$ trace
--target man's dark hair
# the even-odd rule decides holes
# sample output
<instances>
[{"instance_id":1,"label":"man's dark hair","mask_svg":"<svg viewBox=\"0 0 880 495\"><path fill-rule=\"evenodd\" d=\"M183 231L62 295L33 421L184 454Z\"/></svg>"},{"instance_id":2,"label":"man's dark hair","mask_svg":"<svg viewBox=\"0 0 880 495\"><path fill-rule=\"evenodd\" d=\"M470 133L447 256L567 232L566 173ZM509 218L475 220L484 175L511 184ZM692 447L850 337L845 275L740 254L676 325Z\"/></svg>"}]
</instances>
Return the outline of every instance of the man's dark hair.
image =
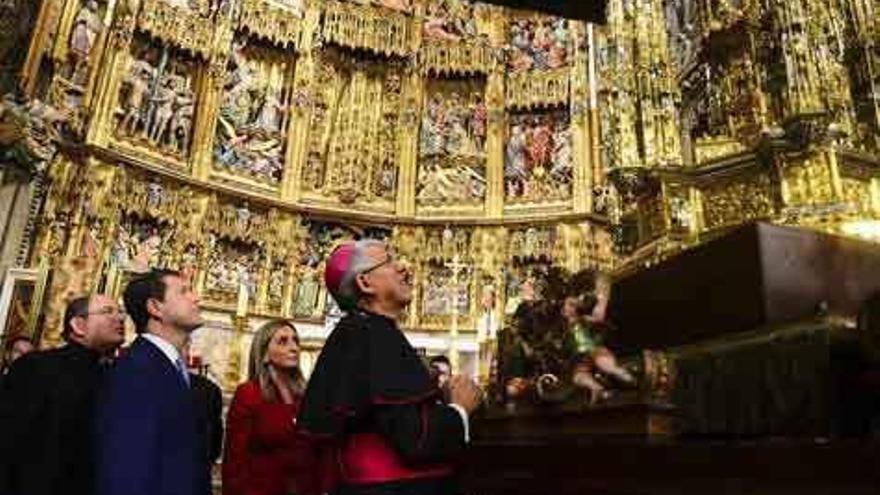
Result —
<instances>
[{"instance_id":1,"label":"man's dark hair","mask_svg":"<svg viewBox=\"0 0 880 495\"><path fill-rule=\"evenodd\" d=\"M451 367L451 363L449 359L444 355L438 355L431 358L430 357L429 363L430 365L439 364L444 364Z\"/></svg>"},{"instance_id":2,"label":"man's dark hair","mask_svg":"<svg viewBox=\"0 0 880 495\"><path fill-rule=\"evenodd\" d=\"M62 338L67 342L71 342L71 336L73 332L72 320L77 317L84 317L88 315L89 306L91 299L89 296L82 296L73 299L69 302L64 313L63 322Z\"/></svg>"},{"instance_id":3,"label":"man's dark hair","mask_svg":"<svg viewBox=\"0 0 880 495\"><path fill-rule=\"evenodd\" d=\"M123 298L126 311L132 319L137 333L145 333L150 316L147 310L147 300L154 299L164 302L167 286L164 278L171 276L180 277L179 271L160 269L154 269L149 272L141 275L129 282L124 291Z\"/></svg>"}]
</instances>

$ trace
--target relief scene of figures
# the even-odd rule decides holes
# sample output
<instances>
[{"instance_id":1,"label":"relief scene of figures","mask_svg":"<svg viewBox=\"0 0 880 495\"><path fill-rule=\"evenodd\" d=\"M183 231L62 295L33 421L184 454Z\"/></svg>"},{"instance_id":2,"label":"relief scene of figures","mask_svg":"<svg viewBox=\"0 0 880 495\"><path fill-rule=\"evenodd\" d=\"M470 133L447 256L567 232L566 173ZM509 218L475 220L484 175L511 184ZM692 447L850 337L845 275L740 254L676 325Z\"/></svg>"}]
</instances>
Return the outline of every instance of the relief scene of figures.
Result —
<instances>
[{"instance_id":1,"label":"relief scene of figures","mask_svg":"<svg viewBox=\"0 0 880 495\"><path fill-rule=\"evenodd\" d=\"M152 267L165 265L160 258L164 247L168 245L175 231L173 227L166 223L151 218L139 218L133 215L127 215L121 220L111 247L110 256L110 262L121 270L136 273L145 273Z\"/></svg>"},{"instance_id":2,"label":"relief scene of figures","mask_svg":"<svg viewBox=\"0 0 880 495\"><path fill-rule=\"evenodd\" d=\"M293 60L271 49L248 45L245 41L236 41L233 46L225 77L222 100L217 123L213 152L216 166L224 170L268 183L278 183L281 179L286 141L286 132L289 122L290 83L293 73Z\"/></svg>"},{"instance_id":3,"label":"relief scene of figures","mask_svg":"<svg viewBox=\"0 0 880 495\"><path fill-rule=\"evenodd\" d=\"M80 87L85 86L88 80L90 59L93 53L98 37L105 28L103 18L106 11L106 4L100 3L96 0L88 0L82 4L76 15L72 29L69 37L67 49L67 62L64 76L71 83Z\"/></svg>"},{"instance_id":4,"label":"relief scene of figures","mask_svg":"<svg viewBox=\"0 0 880 495\"><path fill-rule=\"evenodd\" d=\"M232 241L212 235L208 240L208 251L210 257L207 264L205 284L205 289L209 299L217 302L228 303L235 302L242 288L246 291L250 301L255 299L258 282L259 264L263 254L256 246L238 241Z\"/></svg>"},{"instance_id":5,"label":"relief scene of figures","mask_svg":"<svg viewBox=\"0 0 880 495\"><path fill-rule=\"evenodd\" d=\"M159 46L153 44L144 38L138 37L132 44L132 57L122 84L118 107L116 112L117 120L116 135L141 146L163 152L182 160L189 154L195 105L194 83L195 69L194 62L167 45Z\"/></svg>"},{"instance_id":6,"label":"relief scene of figures","mask_svg":"<svg viewBox=\"0 0 880 495\"><path fill-rule=\"evenodd\" d=\"M506 199L516 201L534 201L540 199L553 199L560 200L570 198L572 185L572 139L568 114L564 111L518 114L511 116L508 140L506 144L504 172Z\"/></svg>"},{"instance_id":7,"label":"relief scene of figures","mask_svg":"<svg viewBox=\"0 0 880 495\"><path fill-rule=\"evenodd\" d=\"M477 7L472 3L466 0L439 0L428 2L426 8L426 15L423 26L423 35L426 39L455 42L464 40L468 41L482 39L477 23Z\"/></svg>"},{"instance_id":8,"label":"relief scene of figures","mask_svg":"<svg viewBox=\"0 0 880 495\"><path fill-rule=\"evenodd\" d=\"M543 17L534 19L520 19L513 21L509 29L509 49L508 68L513 71L536 70L547 70L560 68L570 64L570 40L568 22L561 18L549 18Z\"/></svg>"},{"instance_id":9,"label":"relief scene of figures","mask_svg":"<svg viewBox=\"0 0 880 495\"><path fill-rule=\"evenodd\" d=\"M456 314L463 317L470 314L470 287L471 273L466 271L459 274L454 278L451 270L442 266L435 266L428 269L423 287L421 314L428 317L450 316Z\"/></svg>"},{"instance_id":10,"label":"relief scene of figures","mask_svg":"<svg viewBox=\"0 0 880 495\"><path fill-rule=\"evenodd\" d=\"M487 108L484 100L482 83L474 81L436 80L429 83L421 124L419 143L419 171L417 199L423 204L440 204L448 202L480 202L485 194L485 146L487 127Z\"/></svg>"}]
</instances>

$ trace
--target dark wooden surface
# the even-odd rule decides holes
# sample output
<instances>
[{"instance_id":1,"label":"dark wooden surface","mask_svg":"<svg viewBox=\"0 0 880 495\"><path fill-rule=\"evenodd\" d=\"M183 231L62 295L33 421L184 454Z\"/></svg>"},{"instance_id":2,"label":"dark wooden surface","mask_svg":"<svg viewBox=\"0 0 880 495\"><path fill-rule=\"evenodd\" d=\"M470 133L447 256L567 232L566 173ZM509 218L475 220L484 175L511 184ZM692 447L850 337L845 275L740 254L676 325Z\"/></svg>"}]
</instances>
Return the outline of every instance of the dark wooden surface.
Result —
<instances>
[{"instance_id":1,"label":"dark wooden surface","mask_svg":"<svg viewBox=\"0 0 880 495\"><path fill-rule=\"evenodd\" d=\"M656 443L612 441L595 438L590 441L573 438L566 441L532 441L516 440L473 443L465 460L462 495L587 495L592 494L615 495L848 495L876 495L880 490L880 443L859 442L822 444L813 442L767 441L752 444L674 443Z\"/></svg>"},{"instance_id":2,"label":"dark wooden surface","mask_svg":"<svg viewBox=\"0 0 880 495\"><path fill-rule=\"evenodd\" d=\"M522 440L529 439L544 441L569 438L573 436L590 436L597 435L625 437L631 439L666 438L674 433L676 416L674 407L668 404L638 402L638 400L615 399L589 407L584 403L571 402L554 406L542 405L531 406L527 404L508 409L497 407L482 411L473 418L475 440L482 442L505 441L513 438Z\"/></svg>"},{"instance_id":3,"label":"dark wooden surface","mask_svg":"<svg viewBox=\"0 0 880 495\"><path fill-rule=\"evenodd\" d=\"M725 334L741 332L797 320L815 313L819 304L825 302L832 314L855 314L858 306L871 292L880 289L880 248L874 244L799 229L762 224L750 224L737 229L721 237L675 256L659 264L616 281L613 287L608 316L618 327L610 342L624 352L647 348L663 348L709 340Z\"/></svg>"}]
</instances>

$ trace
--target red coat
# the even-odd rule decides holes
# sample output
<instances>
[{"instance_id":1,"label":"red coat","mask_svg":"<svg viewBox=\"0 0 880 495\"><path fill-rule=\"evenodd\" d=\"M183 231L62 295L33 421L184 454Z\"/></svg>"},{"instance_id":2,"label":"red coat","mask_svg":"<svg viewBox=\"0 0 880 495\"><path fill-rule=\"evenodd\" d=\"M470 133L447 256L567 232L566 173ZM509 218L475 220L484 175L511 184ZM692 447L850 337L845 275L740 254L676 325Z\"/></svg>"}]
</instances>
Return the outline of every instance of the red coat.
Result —
<instances>
[{"instance_id":1,"label":"red coat","mask_svg":"<svg viewBox=\"0 0 880 495\"><path fill-rule=\"evenodd\" d=\"M257 383L250 381L238 386L228 411L226 427L226 441L222 468L223 488L224 495L280 495L299 494L310 495L318 492L317 481L318 470L315 455L310 443L297 432L296 417L299 410L301 397L297 397L292 405L264 399Z\"/></svg>"}]
</instances>

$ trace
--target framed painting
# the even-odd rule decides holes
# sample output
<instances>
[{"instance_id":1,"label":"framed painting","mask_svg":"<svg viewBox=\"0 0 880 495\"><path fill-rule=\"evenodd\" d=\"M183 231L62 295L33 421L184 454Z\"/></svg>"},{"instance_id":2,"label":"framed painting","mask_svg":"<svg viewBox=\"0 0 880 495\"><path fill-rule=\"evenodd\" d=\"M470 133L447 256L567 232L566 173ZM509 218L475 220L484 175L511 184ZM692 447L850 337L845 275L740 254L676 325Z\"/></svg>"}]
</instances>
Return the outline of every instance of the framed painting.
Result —
<instances>
[{"instance_id":1,"label":"framed painting","mask_svg":"<svg viewBox=\"0 0 880 495\"><path fill-rule=\"evenodd\" d=\"M0 292L0 328L2 332L1 336L4 343L17 336L23 335L29 337L35 342L39 340L39 335L35 335L35 330L39 328L38 321L41 316L42 296L42 290L45 286L45 277L41 277L41 269L9 268L5 274Z\"/></svg>"}]
</instances>

